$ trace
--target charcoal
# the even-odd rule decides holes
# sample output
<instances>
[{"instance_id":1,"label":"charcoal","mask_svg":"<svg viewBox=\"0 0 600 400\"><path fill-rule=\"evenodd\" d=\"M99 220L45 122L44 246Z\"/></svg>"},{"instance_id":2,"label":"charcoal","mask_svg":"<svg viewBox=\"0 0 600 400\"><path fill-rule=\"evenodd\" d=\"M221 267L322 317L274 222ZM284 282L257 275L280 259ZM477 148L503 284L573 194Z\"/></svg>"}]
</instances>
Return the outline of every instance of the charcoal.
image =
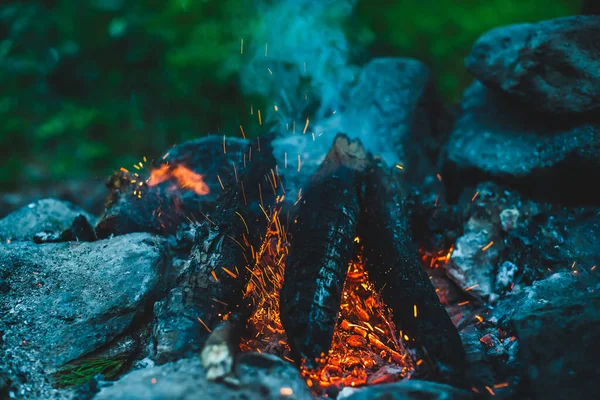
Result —
<instances>
[{"instance_id":1,"label":"charcoal","mask_svg":"<svg viewBox=\"0 0 600 400\"><path fill-rule=\"evenodd\" d=\"M484 34L475 44L466 60L466 65L476 78L490 88L504 92L528 107L540 111L560 115L587 113L600 109L600 72L597 61L600 56L600 16L573 16L538 22L533 24L519 24L496 28Z\"/></svg>"},{"instance_id":2,"label":"charcoal","mask_svg":"<svg viewBox=\"0 0 600 400\"><path fill-rule=\"evenodd\" d=\"M18 386L31 392L32 397L50 398L46 385L48 380L43 371L53 372L65 363L75 360L104 346L128 329L145 314L161 290L161 277L168 261L163 240L148 234L139 233L91 243L77 242L38 245L30 242L14 242L10 244L0 244L0 279L10 284L7 292L0 292L0 311L4 317L0 320L0 329L3 333L3 339L0 343L0 369L7 366Z\"/></svg>"},{"instance_id":3,"label":"charcoal","mask_svg":"<svg viewBox=\"0 0 600 400\"><path fill-rule=\"evenodd\" d=\"M366 189L360 225L359 235L364 246L364 256L365 268L381 294L386 304L393 312L393 320L397 328L409 337L412 343L418 350L418 356L431 361L422 365L421 372L436 374L443 370L450 379L458 379L464 364L465 357L458 333L440 302L433 286L427 274L420 264L417 249L410 236L410 228L406 211L403 203L398 176L401 172L394 168L390 169L384 166L376 166L368 172L366 179Z\"/></svg>"},{"instance_id":4,"label":"charcoal","mask_svg":"<svg viewBox=\"0 0 600 400\"><path fill-rule=\"evenodd\" d=\"M359 189L364 170L368 162L367 155L360 143L340 134L336 139L324 162L314 175L304 193L297 220L290 228L291 244L286 264L284 281L281 291L281 320L286 331L294 360L305 361L309 368L314 367L316 359L327 353L330 347L341 301L342 290L349 264L354 254L354 242L359 214Z\"/></svg>"},{"instance_id":5,"label":"charcoal","mask_svg":"<svg viewBox=\"0 0 600 400\"><path fill-rule=\"evenodd\" d=\"M74 220L71 226L71 233L73 240L80 241L86 241L88 242L95 241L97 238L94 230L85 216L79 214Z\"/></svg>"},{"instance_id":6,"label":"charcoal","mask_svg":"<svg viewBox=\"0 0 600 400\"><path fill-rule=\"evenodd\" d=\"M144 183L149 177L149 171L123 170L116 171L107 186L110 190L105 209L95 228L99 238L105 238L111 235L118 235L133 232L147 232L159 234L174 234L182 223L205 220L203 215L214 210L219 196L223 191L221 184L227 182L234 173L233 164L241 163L248 144L247 140L235 138L228 138L224 141L223 136L208 136L203 138L186 142L169 150L165 156L160 157L151 164L151 168L161 168L168 164L173 167L182 166L203 177L209 189L209 194L199 194L187 187L183 187L172 178L152 186Z\"/></svg>"},{"instance_id":7,"label":"charcoal","mask_svg":"<svg viewBox=\"0 0 600 400\"><path fill-rule=\"evenodd\" d=\"M239 313L242 321L248 314L248 304L242 304L243 290L247 283L248 273L247 267L253 258L252 249L258 249L267 223L263 210L267 211L274 205L276 194L281 195L281 181L277 176L269 137L264 137L259 141L252 141L244 152L252 156L236 165L236 172L224 184L225 188L217 202L217 208L197 227L188 266L178 279L178 284L155 309L157 322L154 339L159 344L157 358L161 363L201 349L212 331L229 312Z\"/></svg>"},{"instance_id":8,"label":"charcoal","mask_svg":"<svg viewBox=\"0 0 600 400\"><path fill-rule=\"evenodd\" d=\"M63 231L70 227L73 221L78 215L82 215L90 221L95 222L95 218L80 208L68 202L54 199L44 199L29 204L0 220L0 242L13 241L32 241L37 234L37 239L34 239L39 243L60 241Z\"/></svg>"},{"instance_id":9,"label":"charcoal","mask_svg":"<svg viewBox=\"0 0 600 400\"><path fill-rule=\"evenodd\" d=\"M600 121L597 117L588 119L540 116L513 101L505 94L492 92L479 82L475 82L465 91L462 103L462 113L458 119L450 136L446 151L446 160L442 174L451 201L456 201L462 189L487 180L493 180L499 183L512 185L531 197L564 204L597 204L600 198L580 183L582 175L591 182L600 179Z\"/></svg>"}]
</instances>

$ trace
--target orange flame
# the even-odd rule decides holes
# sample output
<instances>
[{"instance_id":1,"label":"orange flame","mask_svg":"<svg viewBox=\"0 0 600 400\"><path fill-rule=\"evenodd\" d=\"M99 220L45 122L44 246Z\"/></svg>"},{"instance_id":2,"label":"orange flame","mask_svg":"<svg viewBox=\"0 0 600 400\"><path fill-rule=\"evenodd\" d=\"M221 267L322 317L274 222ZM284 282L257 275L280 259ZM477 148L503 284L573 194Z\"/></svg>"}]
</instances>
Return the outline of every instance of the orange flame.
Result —
<instances>
[{"instance_id":1,"label":"orange flame","mask_svg":"<svg viewBox=\"0 0 600 400\"><path fill-rule=\"evenodd\" d=\"M157 168L153 169L147 182L148 186L152 187L157 185L172 178L176 180L181 188L188 188L200 195L205 195L209 193L210 189L204 180L204 176L193 171L182 165L178 165L174 167L165 164Z\"/></svg>"},{"instance_id":2,"label":"orange flame","mask_svg":"<svg viewBox=\"0 0 600 400\"><path fill-rule=\"evenodd\" d=\"M344 288L338 319L329 353L319 361L319 367L313 371L303 367L301 371L309 387L317 394L323 394L330 388L340 389L346 386L351 387L395 381L410 376L414 368L412 359L392 321L391 314L369 280L360 255L350 264ZM254 309L248 321L249 336L241 340L240 347L242 351L254 351L275 354L291 362L290 349L285 331L281 323L279 305L280 300L279 291L283 283L285 264L289 246L287 235L284 228L279 221L278 209L271 216L264 242L255 254L255 264L250 270L251 278L245 290L245 297L252 302Z\"/></svg>"}]
</instances>

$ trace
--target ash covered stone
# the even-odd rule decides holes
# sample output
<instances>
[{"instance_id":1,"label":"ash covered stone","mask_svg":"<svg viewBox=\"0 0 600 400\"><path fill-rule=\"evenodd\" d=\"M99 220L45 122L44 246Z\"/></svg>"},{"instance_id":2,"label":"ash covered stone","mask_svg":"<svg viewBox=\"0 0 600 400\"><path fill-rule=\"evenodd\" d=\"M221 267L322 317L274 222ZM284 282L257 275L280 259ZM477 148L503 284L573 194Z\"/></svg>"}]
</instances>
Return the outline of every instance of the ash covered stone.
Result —
<instances>
[{"instance_id":1,"label":"ash covered stone","mask_svg":"<svg viewBox=\"0 0 600 400\"><path fill-rule=\"evenodd\" d=\"M68 202L50 198L33 202L13 212L0 220L0 242L13 241L32 241L37 234L38 242L47 242L60 241L63 231L70 227L75 218L81 215L94 223L96 218L89 214L79 207Z\"/></svg>"},{"instance_id":2,"label":"ash covered stone","mask_svg":"<svg viewBox=\"0 0 600 400\"><path fill-rule=\"evenodd\" d=\"M8 284L9 290L0 292L0 306L3 317L0 323L2 338L0 342L0 367L8 370L13 381L13 390L32 396L49 396L50 374L69 361L75 360L100 348L122 334L146 313L148 306L161 288L161 277L167 261L163 240L148 234L132 234L91 243L79 242L37 245L29 242L20 242L0 245L0 279Z\"/></svg>"},{"instance_id":3,"label":"ash covered stone","mask_svg":"<svg viewBox=\"0 0 600 400\"><path fill-rule=\"evenodd\" d=\"M467 221L463 229L463 234L457 240L446 271L460 288L483 300L495 302L502 293L511 288L516 279L528 274L530 268L537 269L538 265L524 260L522 254L515 251L515 237L535 229L539 216L554 209L552 205L535 202L523 196L516 190L489 182L486 182L464 192L458 205L463 211L463 216ZM517 265L526 267L527 271L519 270ZM542 243L533 243L533 246L542 246Z\"/></svg>"},{"instance_id":4,"label":"ash covered stone","mask_svg":"<svg viewBox=\"0 0 600 400\"><path fill-rule=\"evenodd\" d=\"M482 82L491 88L505 92L529 107L542 111L557 114L586 113L600 108L600 65L598 61L600 57L600 16L573 16L539 22L534 24L518 24L493 29L481 36L475 44L466 60L466 67Z\"/></svg>"},{"instance_id":5,"label":"ash covered stone","mask_svg":"<svg viewBox=\"0 0 600 400\"><path fill-rule=\"evenodd\" d=\"M254 399L272 399L291 398L300 400L312 398L309 390L296 367L291 364L271 355L254 353L246 353L239 356L232 375L224 382L211 382L206 379L206 371L203 369L199 358L188 358L158 366L142 369L129 373L113 384L106 384L94 398L95 400L110 399L153 399L160 400L168 398L187 399L215 399L220 398L253 400ZM285 392L290 395L284 396Z\"/></svg>"},{"instance_id":6,"label":"ash covered stone","mask_svg":"<svg viewBox=\"0 0 600 400\"><path fill-rule=\"evenodd\" d=\"M412 379L402 381L397 383L378 385L362 388L353 389L349 388L341 393L338 399L349 400L418 400L422 399L439 400L464 400L473 399L473 393L446 385L433 382Z\"/></svg>"}]
</instances>

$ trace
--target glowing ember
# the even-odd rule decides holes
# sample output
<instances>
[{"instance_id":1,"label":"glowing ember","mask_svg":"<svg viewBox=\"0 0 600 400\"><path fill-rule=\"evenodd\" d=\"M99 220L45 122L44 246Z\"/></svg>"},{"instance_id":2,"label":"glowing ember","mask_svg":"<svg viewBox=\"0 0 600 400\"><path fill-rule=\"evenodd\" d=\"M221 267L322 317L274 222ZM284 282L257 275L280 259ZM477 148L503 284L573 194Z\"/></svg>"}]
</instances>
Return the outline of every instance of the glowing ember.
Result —
<instances>
[{"instance_id":1,"label":"glowing ember","mask_svg":"<svg viewBox=\"0 0 600 400\"><path fill-rule=\"evenodd\" d=\"M157 168L153 169L147 182L150 187L155 186L170 179L175 179L181 188L191 189L196 193L200 195L207 195L210 191L208 185L205 183L203 175L194 172L183 165L172 166L165 164Z\"/></svg>"},{"instance_id":2,"label":"glowing ember","mask_svg":"<svg viewBox=\"0 0 600 400\"><path fill-rule=\"evenodd\" d=\"M391 314L370 282L364 268L360 254L350 265L344 287L338 320L329 354L319 361L319 367L314 370L302 369L302 373L308 384L316 394L326 393L330 389L337 391L347 386L353 387L357 386L390 382L409 377L414 369L412 357L403 344L391 319ZM242 351L254 351L275 354L291 362L288 341L280 319L279 304L279 291L283 282L285 263L288 252L288 244L286 232L279 221L278 210L272 217L262 246L256 254L254 266L251 270L251 279L245 291L245 297L251 299L254 309L248 322L249 336L242 339L240 346Z\"/></svg>"},{"instance_id":3,"label":"glowing ember","mask_svg":"<svg viewBox=\"0 0 600 400\"><path fill-rule=\"evenodd\" d=\"M355 260L351 262L344 287L338 320L329 354L320 361L320 366L315 370L301 369L306 379L311 381L317 391L325 391L332 386L338 389L348 386L354 387L363 385L393 382L410 376L414 369L412 357L404 345L392 321L391 314L369 280L363 264L360 253Z\"/></svg>"},{"instance_id":4,"label":"glowing ember","mask_svg":"<svg viewBox=\"0 0 600 400\"><path fill-rule=\"evenodd\" d=\"M452 254L454 250L454 244L447 250L440 250L435 254L431 254L421 250L421 257L424 264L428 264L429 268L437 268L446 265L449 261Z\"/></svg>"}]
</instances>

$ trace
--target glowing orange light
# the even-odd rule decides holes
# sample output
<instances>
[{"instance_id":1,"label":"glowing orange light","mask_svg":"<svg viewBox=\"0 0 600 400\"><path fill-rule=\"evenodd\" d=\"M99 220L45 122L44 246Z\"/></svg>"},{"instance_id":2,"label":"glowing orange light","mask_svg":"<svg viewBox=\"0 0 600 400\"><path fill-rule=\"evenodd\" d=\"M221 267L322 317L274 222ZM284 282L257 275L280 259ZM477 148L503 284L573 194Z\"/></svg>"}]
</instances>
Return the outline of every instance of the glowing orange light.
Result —
<instances>
[{"instance_id":1,"label":"glowing orange light","mask_svg":"<svg viewBox=\"0 0 600 400\"><path fill-rule=\"evenodd\" d=\"M165 164L157 168L152 170L149 178L147 182L148 186L152 187L164 182L172 178L176 180L181 188L185 188L193 190L196 193L200 195L205 195L209 193L210 189L204 180L204 176L196 173L181 164L174 167Z\"/></svg>"}]
</instances>

